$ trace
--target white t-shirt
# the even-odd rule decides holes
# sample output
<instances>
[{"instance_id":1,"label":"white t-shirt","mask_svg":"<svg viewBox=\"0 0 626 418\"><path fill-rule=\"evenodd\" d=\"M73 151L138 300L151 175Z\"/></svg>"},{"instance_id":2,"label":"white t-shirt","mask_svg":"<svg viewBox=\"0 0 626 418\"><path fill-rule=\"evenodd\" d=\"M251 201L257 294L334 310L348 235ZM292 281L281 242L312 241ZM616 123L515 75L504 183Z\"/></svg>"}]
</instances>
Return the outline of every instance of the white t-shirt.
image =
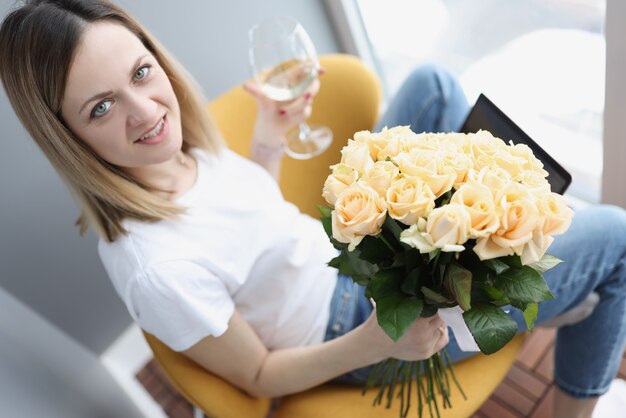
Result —
<instances>
[{"instance_id":1,"label":"white t-shirt","mask_svg":"<svg viewBox=\"0 0 626 418\"><path fill-rule=\"evenodd\" d=\"M296 206L284 200L276 182L263 168L229 150L224 150L217 156L194 148L198 169L196 183L176 202L188 209L180 218L150 224L126 220L123 225L130 233L110 243L100 239L98 248L101 259L117 292L125 303L131 315L140 326L176 351L187 349L208 335L221 336L226 330L235 307L251 325L268 349L322 343L329 316L329 307L338 272L325 264L338 254L330 243L319 221L299 212Z\"/></svg>"}]
</instances>

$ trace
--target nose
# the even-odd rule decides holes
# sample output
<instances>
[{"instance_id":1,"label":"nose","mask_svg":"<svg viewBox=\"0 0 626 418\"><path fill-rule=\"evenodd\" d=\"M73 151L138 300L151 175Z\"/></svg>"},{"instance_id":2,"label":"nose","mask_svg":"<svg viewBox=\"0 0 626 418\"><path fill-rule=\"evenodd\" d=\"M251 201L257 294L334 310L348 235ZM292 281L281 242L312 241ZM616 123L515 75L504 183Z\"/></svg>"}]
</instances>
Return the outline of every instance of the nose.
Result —
<instances>
[{"instance_id":1,"label":"nose","mask_svg":"<svg viewBox=\"0 0 626 418\"><path fill-rule=\"evenodd\" d=\"M143 94L140 92L135 92L127 95L128 107L128 114L127 121L129 126L134 127L140 126L144 124L153 122L157 111L157 103L148 96Z\"/></svg>"}]
</instances>

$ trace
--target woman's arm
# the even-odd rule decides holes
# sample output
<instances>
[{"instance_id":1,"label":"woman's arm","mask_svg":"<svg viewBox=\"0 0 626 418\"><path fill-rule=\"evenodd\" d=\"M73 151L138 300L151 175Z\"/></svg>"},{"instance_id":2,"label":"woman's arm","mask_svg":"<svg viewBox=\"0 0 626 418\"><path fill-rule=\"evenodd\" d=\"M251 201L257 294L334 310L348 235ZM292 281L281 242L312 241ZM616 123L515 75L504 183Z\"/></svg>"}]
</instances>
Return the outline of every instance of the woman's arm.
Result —
<instances>
[{"instance_id":1,"label":"woman's arm","mask_svg":"<svg viewBox=\"0 0 626 418\"><path fill-rule=\"evenodd\" d=\"M243 86L257 101L257 116L251 141L252 147L250 159L263 166L277 181L280 174L281 163L284 156L284 138L286 133L300 123L305 121L310 115L312 110L312 101L319 89L319 80L316 80L306 92L296 99L288 102L277 102L265 97L254 82L247 82Z\"/></svg>"},{"instance_id":2,"label":"woman's arm","mask_svg":"<svg viewBox=\"0 0 626 418\"><path fill-rule=\"evenodd\" d=\"M267 397L276 397L305 390L352 370L372 364L389 357L393 357L405 360L416 360L428 358L447 344L448 336L445 324L438 316L430 318L420 318L398 342L394 343L378 325L374 314L364 323L349 333L330 341L315 345L268 351L250 326L240 314L235 312L229 323L228 330L220 337L207 337L183 353L200 365L254 396Z\"/></svg>"}]
</instances>

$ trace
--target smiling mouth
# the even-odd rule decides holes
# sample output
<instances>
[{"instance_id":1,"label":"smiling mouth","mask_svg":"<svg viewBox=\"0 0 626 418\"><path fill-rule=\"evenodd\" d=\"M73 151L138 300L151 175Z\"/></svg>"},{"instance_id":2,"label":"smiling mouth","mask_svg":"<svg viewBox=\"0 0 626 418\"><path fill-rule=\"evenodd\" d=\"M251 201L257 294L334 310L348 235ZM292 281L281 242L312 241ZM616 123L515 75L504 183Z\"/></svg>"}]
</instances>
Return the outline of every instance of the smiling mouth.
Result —
<instances>
[{"instance_id":1,"label":"smiling mouth","mask_svg":"<svg viewBox=\"0 0 626 418\"><path fill-rule=\"evenodd\" d=\"M164 125L165 120L164 116L157 124L155 127L140 138L133 142L140 142L154 137L161 133L162 130Z\"/></svg>"}]
</instances>

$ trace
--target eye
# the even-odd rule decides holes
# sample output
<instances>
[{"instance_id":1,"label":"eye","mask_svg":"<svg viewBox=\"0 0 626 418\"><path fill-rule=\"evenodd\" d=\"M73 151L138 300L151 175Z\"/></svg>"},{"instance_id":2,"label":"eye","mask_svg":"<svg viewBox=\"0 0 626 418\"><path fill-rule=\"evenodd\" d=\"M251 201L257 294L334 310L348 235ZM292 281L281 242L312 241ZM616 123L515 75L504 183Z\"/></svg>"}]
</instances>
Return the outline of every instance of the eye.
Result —
<instances>
[{"instance_id":1,"label":"eye","mask_svg":"<svg viewBox=\"0 0 626 418\"><path fill-rule=\"evenodd\" d=\"M147 76L149 72L149 66L147 65L145 65L136 70L136 71L134 75L134 80L137 81L144 79Z\"/></svg>"},{"instance_id":2,"label":"eye","mask_svg":"<svg viewBox=\"0 0 626 418\"><path fill-rule=\"evenodd\" d=\"M100 102L94 107L91 113L91 117L93 118L97 118L103 116L108 111L112 104L112 101L107 99Z\"/></svg>"}]
</instances>

